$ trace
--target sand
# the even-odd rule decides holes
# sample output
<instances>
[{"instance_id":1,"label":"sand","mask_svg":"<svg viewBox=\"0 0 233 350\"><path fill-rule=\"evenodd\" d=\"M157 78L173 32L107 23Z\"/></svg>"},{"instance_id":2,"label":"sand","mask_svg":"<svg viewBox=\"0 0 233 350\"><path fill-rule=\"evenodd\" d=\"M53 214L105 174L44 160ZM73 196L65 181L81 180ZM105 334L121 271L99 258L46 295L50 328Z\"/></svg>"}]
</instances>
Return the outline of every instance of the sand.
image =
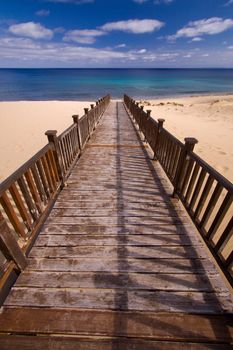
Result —
<instances>
[{"instance_id":1,"label":"sand","mask_svg":"<svg viewBox=\"0 0 233 350\"><path fill-rule=\"evenodd\" d=\"M192 136L197 138L199 142L195 148L195 152L231 181L233 180L233 95L223 95L221 96L209 96L191 97L173 98L157 100L142 101L146 109L152 109L152 117L166 119L164 126L177 137L182 141L185 137ZM83 107L89 107L91 102L62 102L58 101L36 102L24 102L0 102L0 181L2 181L32 156L48 142L44 132L49 129L57 129L59 134L72 123L71 115L76 114L83 115Z\"/></svg>"},{"instance_id":2,"label":"sand","mask_svg":"<svg viewBox=\"0 0 233 350\"><path fill-rule=\"evenodd\" d=\"M51 129L56 130L60 133L73 123L72 115L75 114L84 115L83 107L90 107L90 102L73 102L53 101L33 102L24 101L20 102L0 102L0 183L20 166L29 159L47 143L47 138L44 134L46 130Z\"/></svg>"},{"instance_id":3,"label":"sand","mask_svg":"<svg viewBox=\"0 0 233 350\"><path fill-rule=\"evenodd\" d=\"M198 139L198 143L195 147L195 152L229 180L233 183L233 95L209 96L171 98L158 100L141 101L145 108L152 110L151 116L155 118L161 118L165 119L164 127L182 141L187 137L194 137Z\"/></svg>"}]
</instances>

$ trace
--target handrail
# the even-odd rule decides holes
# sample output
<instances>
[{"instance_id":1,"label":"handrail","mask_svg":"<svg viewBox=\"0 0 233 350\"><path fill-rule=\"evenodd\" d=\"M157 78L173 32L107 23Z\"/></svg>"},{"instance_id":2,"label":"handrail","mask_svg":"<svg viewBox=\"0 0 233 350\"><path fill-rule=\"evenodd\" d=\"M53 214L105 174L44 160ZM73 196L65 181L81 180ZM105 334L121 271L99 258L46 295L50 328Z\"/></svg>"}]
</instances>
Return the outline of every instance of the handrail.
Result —
<instances>
[{"instance_id":1,"label":"handrail","mask_svg":"<svg viewBox=\"0 0 233 350\"><path fill-rule=\"evenodd\" d=\"M80 120L77 115L73 116L73 124L58 136L56 130L50 130L45 133L47 135L49 143L38 152L29 160L4 181L0 185L0 292L0 306L6 296L6 290L8 291L14 280L20 272L27 264L27 256L33 244L42 225L49 213L72 168L77 160L110 101L110 94L96 101L96 106L91 105L91 110L85 109L85 114Z\"/></svg>"},{"instance_id":2,"label":"handrail","mask_svg":"<svg viewBox=\"0 0 233 350\"><path fill-rule=\"evenodd\" d=\"M154 153L154 159L158 160L172 184L174 188L173 196L179 197L193 222L216 260L218 265L232 286L233 286L233 219L232 215L233 211L233 184L202 159L198 155L193 152L194 147L197 142L195 138L186 138L184 144L180 141L163 127L164 119L158 119L158 123L150 116L151 111L144 112L142 106L137 102L128 96L124 94L124 102L128 110L139 127L139 131L143 134L144 139L148 142Z\"/></svg>"}]
</instances>

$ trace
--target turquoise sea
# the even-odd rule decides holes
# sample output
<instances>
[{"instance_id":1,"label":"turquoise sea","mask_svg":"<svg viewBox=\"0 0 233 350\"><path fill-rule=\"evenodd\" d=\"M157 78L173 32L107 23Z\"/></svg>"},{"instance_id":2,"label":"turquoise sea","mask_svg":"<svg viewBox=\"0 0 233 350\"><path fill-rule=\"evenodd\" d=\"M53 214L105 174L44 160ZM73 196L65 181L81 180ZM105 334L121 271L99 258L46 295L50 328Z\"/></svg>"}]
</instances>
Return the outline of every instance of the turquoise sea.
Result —
<instances>
[{"instance_id":1,"label":"turquoise sea","mask_svg":"<svg viewBox=\"0 0 233 350\"><path fill-rule=\"evenodd\" d=\"M168 96L223 93L233 93L233 69L0 69L0 101L7 101L30 100L94 100L108 93L114 98L120 98L125 93L135 98L154 98Z\"/></svg>"}]
</instances>

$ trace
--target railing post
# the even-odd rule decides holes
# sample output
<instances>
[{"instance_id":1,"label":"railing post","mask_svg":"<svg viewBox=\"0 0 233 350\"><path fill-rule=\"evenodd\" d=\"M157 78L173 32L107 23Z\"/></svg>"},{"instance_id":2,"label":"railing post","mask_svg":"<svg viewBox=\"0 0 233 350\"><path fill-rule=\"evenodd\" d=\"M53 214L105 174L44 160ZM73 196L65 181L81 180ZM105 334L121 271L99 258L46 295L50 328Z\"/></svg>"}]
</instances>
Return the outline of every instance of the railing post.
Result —
<instances>
[{"instance_id":1,"label":"railing post","mask_svg":"<svg viewBox=\"0 0 233 350\"><path fill-rule=\"evenodd\" d=\"M99 123L99 118L100 120L99 115L99 102L97 99L96 104L96 111L97 119L97 123Z\"/></svg>"},{"instance_id":2,"label":"railing post","mask_svg":"<svg viewBox=\"0 0 233 350\"><path fill-rule=\"evenodd\" d=\"M159 118L158 121L158 126L156 136L154 148L154 155L153 160L157 160L156 153L157 148L159 144L159 140L161 131L163 127L163 125L165 121L165 119Z\"/></svg>"},{"instance_id":3,"label":"railing post","mask_svg":"<svg viewBox=\"0 0 233 350\"><path fill-rule=\"evenodd\" d=\"M79 143L80 155L82 152L82 145L80 132L79 121L79 115L74 115L72 116L74 124L76 124L77 129L78 145Z\"/></svg>"},{"instance_id":4,"label":"railing post","mask_svg":"<svg viewBox=\"0 0 233 350\"><path fill-rule=\"evenodd\" d=\"M139 115L140 111L139 106L139 102L135 102L135 106L136 116L136 121L138 125L139 129L139 131L141 131L140 124L140 113Z\"/></svg>"},{"instance_id":5,"label":"railing post","mask_svg":"<svg viewBox=\"0 0 233 350\"><path fill-rule=\"evenodd\" d=\"M54 156L58 172L60 180L61 180L61 187L64 187L65 185L65 172L63 166L60 152L58 142L57 134L57 130L49 130L45 132L45 134L47 137L49 142L53 143L54 145Z\"/></svg>"},{"instance_id":6,"label":"railing post","mask_svg":"<svg viewBox=\"0 0 233 350\"><path fill-rule=\"evenodd\" d=\"M149 119L151 116L151 110L146 110L147 115L147 119Z\"/></svg>"},{"instance_id":7,"label":"railing post","mask_svg":"<svg viewBox=\"0 0 233 350\"><path fill-rule=\"evenodd\" d=\"M88 128L88 132L89 138L91 133L90 132L90 127L88 115L89 108L84 108L84 114L87 115Z\"/></svg>"},{"instance_id":8,"label":"railing post","mask_svg":"<svg viewBox=\"0 0 233 350\"><path fill-rule=\"evenodd\" d=\"M146 140L143 130L144 129L143 118L143 114L144 106L140 106L140 120L141 128L141 132L143 136L143 142L147 141Z\"/></svg>"},{"instance_id":9,"label":"railing post","mask_svg":"<svg viewBox=\"0 0 233 350\"><path fill-rule=\"evenodd\" d=\"M17 266L18 270L21 271L25 269L28 263L26 257L20 248L13 234L7 224L2 214L0 212L0 251L2 251L4 256L9 260L13 260Z\"/></svg>"},{"instance_id":10,"label":"railing post","mask_svg":"<svg viewBox=\"0 0 233 350\"><path fill-rule=\"evenodd\" d=\"M96 124L96 117L94 109L94 104L89 105L91 106L91 110L94 110L92 112L93 116L94 124L93 130L95 130Z\"/></svg>"},{"instance_id":11,"label":"railing post","mask_svg":"<svg viewBox=\"0 0 233 350\"><path fill-rule=\"evenodd\" d=\"M172 197L176 197L178 195L180 188L180 182L182 178L183 172L185 168L186 160L187 162L187 157L189 152L193 151L195 144L199 142L198 141L196 138L189 137L184 139L185 143L183 148L182 149L179 159L173 186L174 186Z\"/></svg>"}]
</instances>

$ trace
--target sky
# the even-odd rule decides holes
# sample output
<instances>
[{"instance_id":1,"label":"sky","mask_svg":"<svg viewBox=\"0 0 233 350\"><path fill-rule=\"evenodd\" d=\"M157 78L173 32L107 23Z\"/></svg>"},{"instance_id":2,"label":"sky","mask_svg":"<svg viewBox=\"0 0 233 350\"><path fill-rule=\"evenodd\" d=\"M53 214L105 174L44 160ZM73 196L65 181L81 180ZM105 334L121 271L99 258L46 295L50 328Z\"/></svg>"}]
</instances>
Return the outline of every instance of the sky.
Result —
<instances>
[{"instance_id":1,"label":"sky","mask_svg":"<svg viewBox=\"0 0 233 350\"><path fill-rule=\"evenodd\" d=\"M0 0L0 67L34 68L110 68L203 68L210 67L233 68L233 0Z\"/></svg>"}]
</instances>

